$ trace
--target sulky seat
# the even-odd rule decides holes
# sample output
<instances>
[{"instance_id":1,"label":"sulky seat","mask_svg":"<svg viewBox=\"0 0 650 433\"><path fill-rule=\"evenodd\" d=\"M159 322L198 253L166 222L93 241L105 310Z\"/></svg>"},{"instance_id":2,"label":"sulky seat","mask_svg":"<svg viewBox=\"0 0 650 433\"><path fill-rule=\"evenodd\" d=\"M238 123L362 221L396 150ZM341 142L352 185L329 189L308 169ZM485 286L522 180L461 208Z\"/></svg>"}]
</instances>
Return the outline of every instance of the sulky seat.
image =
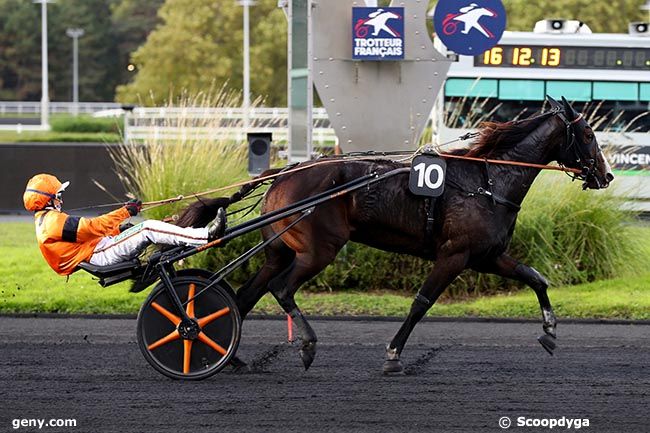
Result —
<instances>
[{"instance_id":1,"label":"sulky seat","mask_svg":"<svg viewBox=\"0 0 650 433\"><path fill-rule=\"evenodd\" d=\"M99 278L100 285L105 286L111 285L125 280L139 276L142 272L142 265L138 259L135 259L107 266L100 266L92 264L88 262L81 262L77 267Z\"/></svg>"}]
</instances>

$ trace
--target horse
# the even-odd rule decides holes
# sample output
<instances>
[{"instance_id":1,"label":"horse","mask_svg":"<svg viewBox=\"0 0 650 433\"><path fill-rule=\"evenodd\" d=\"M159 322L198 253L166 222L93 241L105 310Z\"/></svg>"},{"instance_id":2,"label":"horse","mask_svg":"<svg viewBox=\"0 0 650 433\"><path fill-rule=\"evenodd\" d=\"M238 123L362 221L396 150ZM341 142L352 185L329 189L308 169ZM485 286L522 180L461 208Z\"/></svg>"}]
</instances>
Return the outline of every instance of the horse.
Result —
<instances>
[{"instance_id":1,"label":"horse","mask_svg":"<svg viewBox=\"0 0 650 433\"><path fill-rule=\"evenodd\" d=\"M283 310L292 317L302 338L299 354L306 370L312 363L316 353L317 336L293 298L301 285L321 272L348 241L359 242L382 250L421 257L435 262L430 273L416 295L405 320L386 348L384 373L398 373L404 371L400 357L411 332L451 282L466 268L523 282L535 291L541 309L543 334L538 340L551 355L556 347L556 319L547 292L548 282L538 271L508 255L507 248L512 237L520 205L540 171L539 167L490 164L487 159L499 159L525 163L548 164L556 160L562 166L582 170L575 177L583 181L583 189L605 189L614 178L589 123L563 97L561 104L547 96L552 110L523 120L481 124L479 137L470 147L453 151L455 155L485 159L485 163L458 159L448 159L444 191L430 211L424 198L410 193L408 186L408 173L400 174L321 204L307 217L266 247L264 265L237 291L236 302L243 319L265 293L271 292ZM373 172L384 173L406 165L395 161L370 159L320 164L320 159L300 164L312 164L311 168L283 175L281 171L265 194L261 212L264 214ZM247 193L242 189L231 197L203 200L189 206L176 222L183 226L202 226L213 218L218 207L240 200ZM268 239L291 223L290 217L261 229L263 239ZM427 227L427 215L433 216L433 226Z\"/></svg>"}]
</instances>

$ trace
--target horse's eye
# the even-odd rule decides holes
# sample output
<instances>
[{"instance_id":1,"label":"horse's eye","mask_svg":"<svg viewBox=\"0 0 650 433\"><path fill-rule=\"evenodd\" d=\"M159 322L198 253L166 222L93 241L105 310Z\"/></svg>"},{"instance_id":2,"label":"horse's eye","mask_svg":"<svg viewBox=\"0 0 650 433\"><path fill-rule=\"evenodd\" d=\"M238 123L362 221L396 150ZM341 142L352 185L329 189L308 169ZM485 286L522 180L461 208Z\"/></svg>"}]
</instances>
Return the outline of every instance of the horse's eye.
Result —
<instances>
[{"instance_id":1,"label":"horse's eye","mask_svg":"<svg viewBox=\"0 0 650 433\"><path fill-rule=\"evenodd\" d=\"M585 137L589 142L593 140L595 138L593 133L589 132L588 131L585 135Z\"/></svg>"}]
</instances>

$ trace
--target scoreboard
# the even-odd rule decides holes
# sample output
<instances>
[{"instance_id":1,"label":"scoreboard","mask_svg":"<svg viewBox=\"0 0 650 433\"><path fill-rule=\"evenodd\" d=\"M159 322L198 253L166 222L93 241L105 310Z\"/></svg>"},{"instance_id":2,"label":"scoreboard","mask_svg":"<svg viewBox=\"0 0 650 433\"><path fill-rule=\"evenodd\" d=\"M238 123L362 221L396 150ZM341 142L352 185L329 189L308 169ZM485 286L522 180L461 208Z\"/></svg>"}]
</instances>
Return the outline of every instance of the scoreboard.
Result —
<instances>
[{"instance_id":1,"label":"scoreboard","mask_svg":"<svg viewBox=\"0 0 650 433\"><path fill-rule=\"evenodd\" d=\"M474 67L545 68L580 69L601 69L646 71L650 73L650 48L632 47L555 46L539 45L498 45L478 56L474 56Z\"/></svg>"}]
</instances>

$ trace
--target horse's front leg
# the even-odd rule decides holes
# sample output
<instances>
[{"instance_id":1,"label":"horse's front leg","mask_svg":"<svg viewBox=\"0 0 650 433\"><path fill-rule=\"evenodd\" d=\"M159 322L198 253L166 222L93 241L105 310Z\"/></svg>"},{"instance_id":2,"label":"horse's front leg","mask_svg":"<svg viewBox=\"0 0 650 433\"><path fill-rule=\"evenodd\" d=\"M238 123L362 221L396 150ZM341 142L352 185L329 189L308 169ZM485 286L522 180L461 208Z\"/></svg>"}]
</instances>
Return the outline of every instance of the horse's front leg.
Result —
<instances>
[{"instance_id":1,"label":"horse's front leg","mask_svg":"<svg viewBox=\"0 0 650 433\"><path fill-rule=\"evenodd\" d=\"M538 340L549 354L553 355L553 351L556 347L556 333L557 321L554 313L547 293L547 289L549 285L548 281L535 269L519 262L506 254L501 254L485 271L508 278L514 279L523 282L531 287L536 294L542 313L544 335L540 336Z\"/></svg>"},{"instance_id":2,"label":"horse's front leg","mask_svg":"<svg viewBox=\"0 0 650 433\"><path fill-rule=\"evenodd\" d=\"M433 269L413 301L410 311L406 319L386 350L386 359L384 365L384 373L399 373L403 371L403 366L400 360L400 356L408 338L415 326L422 318L448 286L462 271L467 265L469 255L466 251L445 257L439 257Z\"/></svg>"}]
</instances>

